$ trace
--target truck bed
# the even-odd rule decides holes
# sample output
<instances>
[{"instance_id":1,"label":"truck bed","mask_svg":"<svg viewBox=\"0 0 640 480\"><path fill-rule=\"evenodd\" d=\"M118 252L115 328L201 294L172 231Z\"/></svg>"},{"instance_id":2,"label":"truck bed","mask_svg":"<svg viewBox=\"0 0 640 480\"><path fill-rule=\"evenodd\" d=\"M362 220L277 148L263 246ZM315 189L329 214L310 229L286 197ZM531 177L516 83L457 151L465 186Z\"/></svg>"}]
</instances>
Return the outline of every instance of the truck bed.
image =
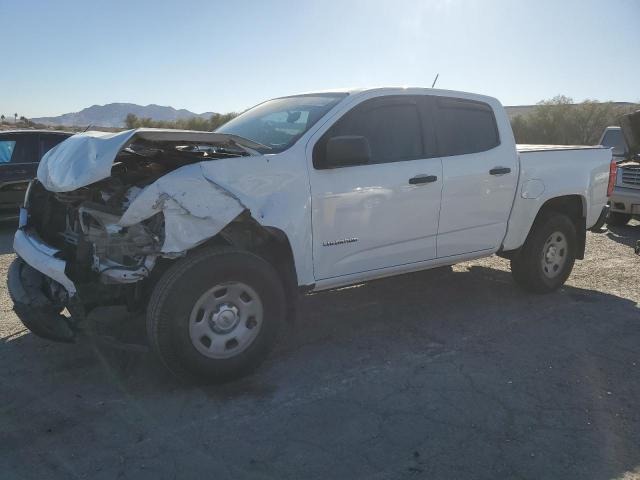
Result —
<instances>
[{"instance_id":1,"label":"truck bed","mask_svg":"<svg viewBox=\"0 0 640 480\"><path fill-rule=\"evenodd\" d=\"M612 156L611 149L600 146L528 145L516 145L520 162L520 175L521 193L516 196L509 228L520 233L528 232L540 205L532 206L546 201L549 194L567 193L582 195L584 202L587 229L595 224L599 218L603 208L607 203L607 190L609 167ZM520 238L514 243L519 246L524 239ZM523 225L517 225L524 219L528 219Z\"/></svg>"}]
</instances>

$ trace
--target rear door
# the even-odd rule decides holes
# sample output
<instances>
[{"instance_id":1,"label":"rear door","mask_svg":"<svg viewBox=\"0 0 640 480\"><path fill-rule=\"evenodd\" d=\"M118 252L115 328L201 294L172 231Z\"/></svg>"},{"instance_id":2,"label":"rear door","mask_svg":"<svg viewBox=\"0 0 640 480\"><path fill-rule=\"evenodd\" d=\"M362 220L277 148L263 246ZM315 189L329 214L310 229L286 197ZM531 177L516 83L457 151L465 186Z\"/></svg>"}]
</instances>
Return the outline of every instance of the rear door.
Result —
<instances>
[{"instance_id":1,"label":"rear door","mask_svg":"<svg viewBox=\"0 0 640 480\"><path fill-rule=\"evenodd\" d=\"M440 159L436 158L434 132L420 96L399 95L378 97L364 101L343 116L325 132L320 131L311 141L313 156L310 174L312 211L314 273L318 280L350 275L432 259L436 257L436 242L442 185L442 165ZM361 136L367 138L371 151L370 164L327 168L324 159L328 139L335 136Z\"/></svg>"},{"instance_id":2,"label":"rear door","mask_svg":"<svg viewBox=\"0 0 640 480\"><path fill-rule=\"evenodd\" d=\"M437 245L438 258L488 250L496 250L504 238L517 184L517 160L513 139L501 139L493 109L489 104L473 100L443 97L436 97L434 112L439 149L442 159L444 182Z\"/></svg>"}]
</instances>

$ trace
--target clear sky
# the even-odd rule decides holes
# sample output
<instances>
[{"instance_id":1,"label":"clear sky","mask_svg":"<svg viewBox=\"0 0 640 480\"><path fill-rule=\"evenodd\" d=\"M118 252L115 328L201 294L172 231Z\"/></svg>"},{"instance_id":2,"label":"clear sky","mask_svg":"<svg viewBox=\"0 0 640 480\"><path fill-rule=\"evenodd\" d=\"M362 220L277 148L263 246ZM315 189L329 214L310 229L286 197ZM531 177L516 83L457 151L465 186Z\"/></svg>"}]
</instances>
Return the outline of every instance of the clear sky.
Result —
<instances>
[{"instance_id":1,"label":"clear sky","mask_svg":"<svg viewBox=\"0 0 640 480\"><path fill-rule=\"evenodd\" d=\"M334 0L256 1L66 0L0 0L1 41L0 113L32 116L55 115L79 110L90 105L114 102L153 103L196 111L239 111L269 97L338 87L391 85L430 86L436 73L441 73L437 87L470 91L497 96L506 105L528 104L563 93L577 100L590 99L625 101L640 101L640 0Z\"/></svg>"}]
</instances>

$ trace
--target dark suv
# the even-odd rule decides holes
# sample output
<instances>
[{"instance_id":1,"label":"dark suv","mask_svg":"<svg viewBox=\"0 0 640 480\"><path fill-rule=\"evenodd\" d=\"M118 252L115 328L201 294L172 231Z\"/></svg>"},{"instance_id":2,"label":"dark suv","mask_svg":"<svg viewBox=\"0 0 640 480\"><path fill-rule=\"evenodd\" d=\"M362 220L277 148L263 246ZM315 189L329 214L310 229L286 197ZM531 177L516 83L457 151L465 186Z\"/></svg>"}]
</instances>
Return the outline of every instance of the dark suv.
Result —
<instances>
[{"instance_id":1,"label":"dark suv","mask_svg":"<svg viewBox=\"0 0 640 480\"><path fill-rule=\"evenodd\" d=\"M22 131L0 131L0 219L5 219L17 217L18 209L24 198L25 191L29 181L35 177L39 161L46 152L72 135L68 132L64 132L41 130L26 130Z\"/></svg>"}]
</instances>

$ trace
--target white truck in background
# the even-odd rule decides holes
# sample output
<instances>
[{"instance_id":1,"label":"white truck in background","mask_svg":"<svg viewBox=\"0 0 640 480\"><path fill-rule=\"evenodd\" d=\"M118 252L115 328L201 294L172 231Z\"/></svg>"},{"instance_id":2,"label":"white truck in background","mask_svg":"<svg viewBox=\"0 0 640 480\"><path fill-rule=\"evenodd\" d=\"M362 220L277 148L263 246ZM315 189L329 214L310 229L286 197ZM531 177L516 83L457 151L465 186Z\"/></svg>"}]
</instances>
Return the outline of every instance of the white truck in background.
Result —
<instances>
[{"instance_id":1,"label":"white truck in background","mask_svg":"<svg viewBox=\"0 0 640 480\"><path fill-rule=\"evenodd\" d=\"M14 245L18 257L10 269L8 282L16 313L36 335L72 342L92 309L107 304L121 304L146 312L148 343L171 372L215 381L242 375L256 367L266 355L285 319L294 315L297 295L465 261L496 254L510 259L515 282L531 292L550 292L562 286L576 261L584 257L586 230L602 221L615 175L611 151L602 147L516 146L506 113L497 99L468 93L420 88L379 88L294 95L267 101L249 110L212 133L168 130L139 129L113 134L90 132L73 136L46 154L28 191Z\"/></svg>"}]
</instances>

